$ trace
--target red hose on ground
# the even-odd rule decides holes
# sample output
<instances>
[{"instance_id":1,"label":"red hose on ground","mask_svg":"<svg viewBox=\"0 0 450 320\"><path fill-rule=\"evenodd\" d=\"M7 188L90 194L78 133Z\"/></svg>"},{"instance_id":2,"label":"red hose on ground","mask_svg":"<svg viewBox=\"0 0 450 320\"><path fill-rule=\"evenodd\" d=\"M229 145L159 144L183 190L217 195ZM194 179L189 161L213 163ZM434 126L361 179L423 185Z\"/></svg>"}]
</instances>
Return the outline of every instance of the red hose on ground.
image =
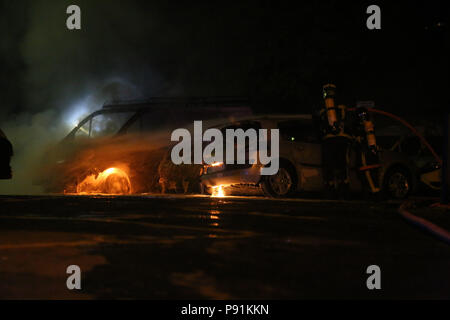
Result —
<instances>
[{"instance_id":1,"label":"red hose on ground","mask_svg":"<svg viewBox=\"0 0 450 320\"><path fill-rule=\"evenodd\" d=\"M434 207L438 208L441 208L450 209L450 205L448 204L435 203L433 204L429 207L436 208Z\"/></svg>"},{"instance_id":2,"label":"red hose on ground","mask_svg":"<svg viewBox=\"0 0 450 320\"><path fill-rule=\"evenodd\" d=\"M420 227L435 236L447 243L450 244L450 232L424 219L414 215L407 210L407 201L401 204L398 210L399 214L408 221L415 225Z\"/></svg>"}]
</instances>

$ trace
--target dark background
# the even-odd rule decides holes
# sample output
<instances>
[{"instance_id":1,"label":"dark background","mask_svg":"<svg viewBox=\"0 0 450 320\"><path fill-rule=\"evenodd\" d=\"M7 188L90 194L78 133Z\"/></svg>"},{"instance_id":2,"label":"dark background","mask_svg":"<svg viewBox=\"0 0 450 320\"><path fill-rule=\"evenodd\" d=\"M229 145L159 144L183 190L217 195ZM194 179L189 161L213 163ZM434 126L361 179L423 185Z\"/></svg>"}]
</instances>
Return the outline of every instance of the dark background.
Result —
<instances>
[{"instance_id":1,"label":"dark background","mask_svg":"<svg viewBox=\"0 0 450 320\"><path fill-rule=\"evenodd\" d=\"M329 81L337 83L341 102L353 106L357 100L374 100L380 108L399 114L439 114L447 109L448 71L448 10L444 1L378 2L309 1L282 3L278 1L203 1L185 2L113 0L80 1L4 0L0 2L1 43L0 58L2 74L0 85L0 116L3 121L23 112L37 113L47 109L62 110L91 93L109 98L143 98L151 96L202 96L229 95L248 96L254 103L257 112L309 112L314 105L321 101L321 85ZM66 28L66 7L75 3L81 7L82 31L71 31ZM366 7L375 3L381 7L382 30L367 30L366 25Z\"/></svg>"}]
</instances>

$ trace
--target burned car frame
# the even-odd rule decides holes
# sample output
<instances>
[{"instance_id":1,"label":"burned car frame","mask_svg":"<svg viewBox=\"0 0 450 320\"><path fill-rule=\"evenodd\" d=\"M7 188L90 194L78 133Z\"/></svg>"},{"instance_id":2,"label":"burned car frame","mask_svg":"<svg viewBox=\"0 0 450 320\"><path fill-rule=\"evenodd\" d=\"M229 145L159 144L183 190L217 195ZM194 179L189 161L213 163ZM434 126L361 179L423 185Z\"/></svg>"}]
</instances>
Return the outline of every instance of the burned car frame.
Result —
<instances>
[{"instance_id":1,"label":"burned car frame","mask_svg":"<svg viewBox=\"0 0 450 320\"><path fill-rule=\"evenodd\" d=\"M161 163L165 158L170 142L170 131L196 119L204 119L241 117L252 113L245 99L229 97L210 97L208 98L153 98L145 101L116 103L107 105L83 119L58 145L49 149L43 160L46 164L34 179L35 183L44 187L46 191L56 193L94 193L119 194L159 192L163 189L160 180ZM105 177L101 176L103 172L111 173Z\"/></svg>"}]
</instances>

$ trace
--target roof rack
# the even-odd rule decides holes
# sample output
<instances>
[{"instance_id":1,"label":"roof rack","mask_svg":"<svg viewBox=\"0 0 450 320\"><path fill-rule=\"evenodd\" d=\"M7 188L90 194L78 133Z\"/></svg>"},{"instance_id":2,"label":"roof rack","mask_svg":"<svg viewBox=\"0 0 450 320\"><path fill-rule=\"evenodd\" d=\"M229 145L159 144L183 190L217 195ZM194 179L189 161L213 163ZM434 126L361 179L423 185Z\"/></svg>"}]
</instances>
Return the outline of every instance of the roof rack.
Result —
<instances>
[{"instance_id":1,"label":"roof rack","mask_svg":"<svg viewBox=\"0 0 450 320\"><path fill-rule=\"evenodd\" d=\"M249 106L249 99L242 97L153 97L145 100L134 100L114 101L103 105L103 109L118 108L124 108L143 109L156 106L179 105L180 107L197 106Z\"/></svg>"}]
</instances>

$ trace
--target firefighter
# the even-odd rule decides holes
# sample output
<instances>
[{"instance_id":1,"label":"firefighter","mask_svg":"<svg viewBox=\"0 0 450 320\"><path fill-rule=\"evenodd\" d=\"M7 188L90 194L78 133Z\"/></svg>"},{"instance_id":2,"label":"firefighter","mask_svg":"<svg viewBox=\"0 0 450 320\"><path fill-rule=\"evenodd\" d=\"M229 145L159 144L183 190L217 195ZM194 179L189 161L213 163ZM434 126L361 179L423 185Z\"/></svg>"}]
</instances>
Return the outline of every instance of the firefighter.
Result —
<instances>
[{"instance_id":1,"label":"firefighter","mask_svg":"<svg viewBox=\"0 0 450 320\"><path fill-rule=\"evenodd\" d=\"M359 156L359 166L358 171L362 181L364 190L369 192L372 194L378 194L380 190L379 182L379 171L381 166L379 156L379 151L376 140L373 122L367 109L363 107L357 107L355 116L356 114L355 134Z\"/></svg>"},{"instance_id":2,"label":"firefighter","mask_svg":"<svg viewBox=\"0 0 450 320\"><path fill-rule=\"evenodd\" d=\"M323 88L324 107L320 110L319 117L319 123L321 131L322 141L322 160L324 181L327 194L332 197L347 197L349 190L349 176L348 169L350 148L352 141L352 137L345 132L346 107L342 105L335 106L335 100L336 86L332 84L326 84Z\"/></svg>"}]
</instances>

